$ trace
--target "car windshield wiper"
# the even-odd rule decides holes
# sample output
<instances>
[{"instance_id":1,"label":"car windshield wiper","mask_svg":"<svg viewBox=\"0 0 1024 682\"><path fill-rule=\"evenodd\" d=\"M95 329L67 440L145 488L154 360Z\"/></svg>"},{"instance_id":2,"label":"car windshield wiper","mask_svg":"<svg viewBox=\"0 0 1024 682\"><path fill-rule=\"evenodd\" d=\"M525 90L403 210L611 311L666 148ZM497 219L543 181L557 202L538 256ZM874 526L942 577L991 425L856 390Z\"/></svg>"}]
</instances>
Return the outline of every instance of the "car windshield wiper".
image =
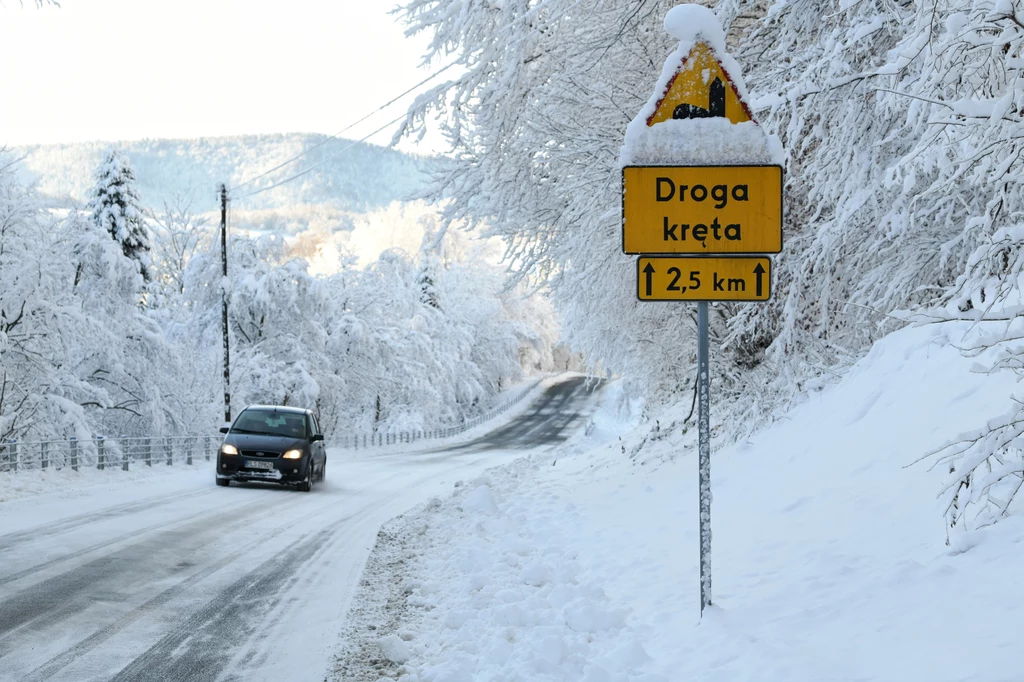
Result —
<instances>
[{"instance_id":1,"label":"car windshield wiper","mask_svg":"<svg viewBox=\"0 0 1024 682\"><path fill-rule=\"evenodd\" d=\"M247 429L237 429L238 428L230 430L234 433L249 435L279 436L280 434L249 430Z\"/></svg>"}]
</instances>

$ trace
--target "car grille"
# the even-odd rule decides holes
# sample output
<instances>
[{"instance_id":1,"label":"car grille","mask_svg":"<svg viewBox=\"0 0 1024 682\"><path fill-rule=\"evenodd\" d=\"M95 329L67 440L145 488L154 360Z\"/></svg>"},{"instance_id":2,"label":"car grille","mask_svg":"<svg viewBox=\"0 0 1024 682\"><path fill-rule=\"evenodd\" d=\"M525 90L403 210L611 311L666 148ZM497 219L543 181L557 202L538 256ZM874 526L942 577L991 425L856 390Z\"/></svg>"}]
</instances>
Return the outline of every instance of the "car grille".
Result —
<instances>
[{"instance_id":1,"label":"car grille","mask_svg":"<svg viewBox=\"0 0 1024 682\"><path fill-rule=\"evenodd\" d=\"M276 452L262 451L245 451L241 451L241 455L245 457L258 458L276 458L280 456L280 453Z\"/></svg>"}]
</instances>

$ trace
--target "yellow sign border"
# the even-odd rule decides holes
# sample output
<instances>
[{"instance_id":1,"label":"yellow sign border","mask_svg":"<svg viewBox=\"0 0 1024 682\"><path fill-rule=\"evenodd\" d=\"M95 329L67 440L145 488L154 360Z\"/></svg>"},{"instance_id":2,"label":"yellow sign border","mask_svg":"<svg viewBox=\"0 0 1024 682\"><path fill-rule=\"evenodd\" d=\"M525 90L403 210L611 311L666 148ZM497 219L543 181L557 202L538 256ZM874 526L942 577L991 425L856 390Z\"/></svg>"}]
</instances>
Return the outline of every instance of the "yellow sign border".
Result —
<instances>
[{"instance_id":1,"label":"yellow sign border","mask_svg":"<svg viewBox=\"0 0 1024 682\"><path fill-rule=\"evenodd\" d=\"M781 253L784 247L785 232L784 227L785 195L785 168L779 164L737 164L703 165L655 164L631 164L621 168L621 187L622 197L620 202L621 222L621 247L624 254L629 255L638 255L686 257L733 256L754 256L764 254L776 254ZM777 250L765 251L713 252L704 251L700 253L652 251L631 251L626 249L626 211L625 207L626 197L626 171L631 168L646 169L658 168L681 169L736 168L780 168L780 187L781 193L779 205L779 246Z\"/></svg>"},{"instance_id":2,"label":"yellow sign border","mask_svg":"<svg viewBox=\"0 0 1024 682\"><path fill-rule=\"evenodd\" d=\"M644 303L765 303L770 301L773 295L773 279L772 272L774 264L768 255L738 255L730 254L711 256L695 256L674 254L667 256L648 254L643 254L636 259L636 270L637 276L635 288L637 300ZM643 275L641 266L644 261L654 259L695 263L701 261L724 260L767 261L767 293L765 298L750 298L746 299L728 298L645 298L640 295L640 288Z\"/></svg>"}]
</instances>

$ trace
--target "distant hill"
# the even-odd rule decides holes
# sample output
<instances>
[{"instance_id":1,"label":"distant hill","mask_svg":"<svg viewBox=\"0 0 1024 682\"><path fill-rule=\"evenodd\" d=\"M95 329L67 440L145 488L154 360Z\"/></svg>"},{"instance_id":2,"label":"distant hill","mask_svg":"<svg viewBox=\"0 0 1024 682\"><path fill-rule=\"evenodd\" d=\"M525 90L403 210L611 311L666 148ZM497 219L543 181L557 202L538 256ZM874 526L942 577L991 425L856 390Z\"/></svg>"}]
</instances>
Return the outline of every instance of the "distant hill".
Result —
<instances>
[{"instance_id":1,"label":"distant hill","mask_svg":"<svg viewBox=\"0 0 1024 682\"><path fill-rule=\"evenodd\" d=\"M223 181L231 188L323 141L326 136L309 134L280 134L179 140L161 139L130 142L99 142L18 147L13 151L24 158L19 172L28 179L36 180L42 192L59 202L84 201L93 182L93 174L105 150L113 146L127 154L135 169L143 204L156 210L177 196L193 196L193 209L204 212L217 209L216 187ZM324 163L297 180L252 197L238 199L232 205L232 210L261 211L316 205L348 213L363 213L414 197L424 189L429 158L413 156L379 146L333 138L298 161L240 190L239 195L277 182L318 163Z\"/></svg>"}]
</instances>

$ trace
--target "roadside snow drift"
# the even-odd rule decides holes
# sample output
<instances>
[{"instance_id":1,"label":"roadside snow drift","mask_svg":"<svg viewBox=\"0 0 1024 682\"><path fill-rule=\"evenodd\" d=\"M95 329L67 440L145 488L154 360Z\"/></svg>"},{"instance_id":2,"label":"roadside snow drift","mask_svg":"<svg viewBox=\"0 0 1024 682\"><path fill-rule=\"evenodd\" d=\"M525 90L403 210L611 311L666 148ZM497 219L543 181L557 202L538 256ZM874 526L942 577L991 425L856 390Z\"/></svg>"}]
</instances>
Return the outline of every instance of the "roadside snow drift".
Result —
<instances>
[{"instance_id":1,"label":"roadside snow drift","mask_svg":"<svg viewBox=\"0 0 1024 682\"><path fill-rule=\"evenodd\" d=\"M836 385L814 394L766 432L713 454L714 606L699 619L696 457L692 434L665 437L640 451L646 465L623 454L645 433L619 412L614 386L606 390L603 407L582 435L547 455L535 455L458 486L450 500L437 500L387 528L401 543L399 625L373 633L395 679L411 682L511 681L656 682L701 680L814 681L834 680L1020 680L1020 626L1024 619L1018 584L1024 571L1024 521L1013 517L948 548L938 494L943 474L913 462L963 431L976 427L1007 401L1013 378L976 374L954 346L970 331L968 324L948 323L902 330L883 340Z\"/></svg>"}]
</instances>

